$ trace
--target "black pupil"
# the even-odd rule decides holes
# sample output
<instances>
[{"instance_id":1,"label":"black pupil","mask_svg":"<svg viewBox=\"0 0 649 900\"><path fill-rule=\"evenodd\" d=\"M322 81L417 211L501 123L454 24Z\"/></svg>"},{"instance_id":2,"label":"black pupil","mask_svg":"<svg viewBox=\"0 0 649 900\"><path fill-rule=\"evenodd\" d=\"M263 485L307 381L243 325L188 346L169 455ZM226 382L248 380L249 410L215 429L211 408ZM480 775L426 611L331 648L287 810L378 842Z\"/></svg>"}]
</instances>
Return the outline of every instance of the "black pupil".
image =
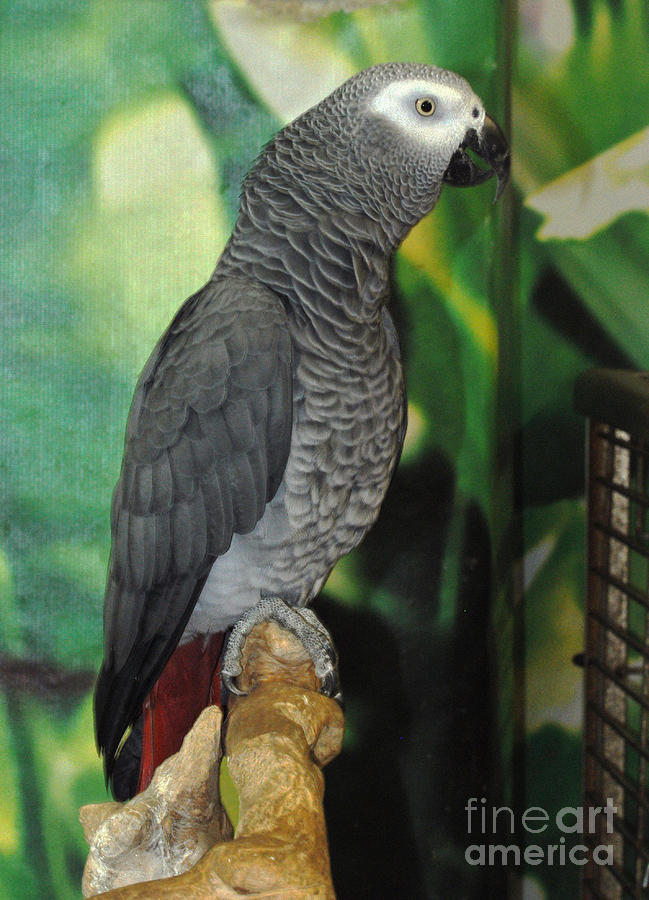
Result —
<instances>
[{"instance_id":1,"label":"black pupil","mask_svg":"<svg viewBox=\"0 0 649 900\"><path fill-rule=\"evenodd\" d=\"M424 100L422 101L421 102L420 107L423 112L427 113L431 112L432 108L432 104L430 100Z\"/></svg>"},{"instance_id":2,"label":"black pupil","mask_svg":"<svg viewBox=\"0 0 649 900\"><path fill-rule=\"evenodd\" d=\"M479 109L476 107L474 107L472 111L472 114L474 118L478 118L479 116Z\"/></svg>"}]
</instances>

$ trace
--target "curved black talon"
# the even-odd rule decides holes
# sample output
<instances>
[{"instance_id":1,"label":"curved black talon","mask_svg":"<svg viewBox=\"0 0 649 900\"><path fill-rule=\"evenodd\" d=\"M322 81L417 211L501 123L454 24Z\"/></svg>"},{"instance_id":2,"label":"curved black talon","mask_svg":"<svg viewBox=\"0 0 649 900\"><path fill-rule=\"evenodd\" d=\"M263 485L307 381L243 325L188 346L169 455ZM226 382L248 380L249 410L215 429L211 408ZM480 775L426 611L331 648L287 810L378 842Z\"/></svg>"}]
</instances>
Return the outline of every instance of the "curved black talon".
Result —
<instances>
[{"instance_id":1,"label":"curved black talon","mask_svg":"<svg viewBox=\"0 0 649 900\"><path fill-rule=\"evenodd\" d=\"M321 693L337 702L342 708L343 704L343 698L338 681L338 674L336 670L332 670L324 676L321 682Z\"/></svg>"},{"instance_id":2,"label":"curved black talon","mask_svg":"<svg viewBox=\"0 0 649 900\"><path fill-rule=\"evenodd\" d=\"M248 692L240 690L234 683L234 678L236 678L239 673L234 674L221 670L221 681L227 692L237 696L247 696Z\"/></svg>"}]
</instances>

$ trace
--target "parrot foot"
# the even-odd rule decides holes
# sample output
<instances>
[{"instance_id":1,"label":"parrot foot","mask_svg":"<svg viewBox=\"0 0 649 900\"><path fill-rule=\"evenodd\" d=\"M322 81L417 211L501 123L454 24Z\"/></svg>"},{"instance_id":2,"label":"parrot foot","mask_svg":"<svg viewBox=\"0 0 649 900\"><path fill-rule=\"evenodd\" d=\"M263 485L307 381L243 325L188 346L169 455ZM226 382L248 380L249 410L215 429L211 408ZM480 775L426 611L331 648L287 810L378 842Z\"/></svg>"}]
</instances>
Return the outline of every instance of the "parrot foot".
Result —
<instances>
[{"instance_id":1,"label":"parrot foot","mask_svg":"<svg viewBox=\"0 0 649 900\"><path fill-rule=\"evenodd\" d=\"M227 644L222 660L221 673L222 682L226 689L235 695L244 696L246 692L242 691L234 684L234 680L241 672L241 653L245 640L255 626L269 620L274 621L295 636L302 644L314 663L316 675L320 682L322 694L342 703L342 694L340 688L338 670L338 658L330 634L312 610L306 607L294 607L277 597L266 597L256 606L246 611L234 626L227 639Z\"/></svg>"}]
</instances>

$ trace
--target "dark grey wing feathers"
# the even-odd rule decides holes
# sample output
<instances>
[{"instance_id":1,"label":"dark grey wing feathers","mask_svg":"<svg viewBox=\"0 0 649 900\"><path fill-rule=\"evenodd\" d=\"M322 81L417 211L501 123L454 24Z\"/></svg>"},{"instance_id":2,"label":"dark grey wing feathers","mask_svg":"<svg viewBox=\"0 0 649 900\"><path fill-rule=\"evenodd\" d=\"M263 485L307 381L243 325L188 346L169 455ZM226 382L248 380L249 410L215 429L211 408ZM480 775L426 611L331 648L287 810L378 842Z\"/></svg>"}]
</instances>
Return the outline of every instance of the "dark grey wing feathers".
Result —
<instances>
[{"instance_id":1,"label":"dark grey wing feathers","mask_svg":"<svg viewBox=\"0 0 649 900\"><path fill-rule=\"evenodd\" d=\"M182 306L148 361L137 385L127 425L122 471L114 495L111 517L113 540L104 611L105 657L95 696L96 736L109 774L120 741L181 636L214 559L229 549L233 534L251 531L280 484L290 447L292 412L291 346L286 314L278 297L266 287L239 277L210 282Z\"/></svg>"}]
</instances>

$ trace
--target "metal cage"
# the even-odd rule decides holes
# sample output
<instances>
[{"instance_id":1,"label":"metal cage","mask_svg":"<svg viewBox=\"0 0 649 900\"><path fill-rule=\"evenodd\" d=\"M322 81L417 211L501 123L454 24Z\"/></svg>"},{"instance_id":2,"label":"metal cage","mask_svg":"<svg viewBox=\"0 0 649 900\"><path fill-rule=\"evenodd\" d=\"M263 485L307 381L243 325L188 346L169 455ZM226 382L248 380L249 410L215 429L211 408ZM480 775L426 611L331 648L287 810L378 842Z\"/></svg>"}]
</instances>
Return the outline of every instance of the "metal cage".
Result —
<instances>
[{"instance_id":1,"label":"metal cage","mask_svg":"<svg viewBox=\"0 0 649 900\"><path fill-rule=\"evenodd\" d=\"M583 835L592 852L602 844L613 848L613 864L601 865L590 858L583 871L582 898L597 900L628 900L649 897L649 751L648 740L649 718L649 373L606 370L596 370L582 374L575 385L575 407L588 418L587 495L588 511L585 676L585 718L583 760L584 808L603 808L594 818L593 833Z\"/></svg>"}]
</instances>

